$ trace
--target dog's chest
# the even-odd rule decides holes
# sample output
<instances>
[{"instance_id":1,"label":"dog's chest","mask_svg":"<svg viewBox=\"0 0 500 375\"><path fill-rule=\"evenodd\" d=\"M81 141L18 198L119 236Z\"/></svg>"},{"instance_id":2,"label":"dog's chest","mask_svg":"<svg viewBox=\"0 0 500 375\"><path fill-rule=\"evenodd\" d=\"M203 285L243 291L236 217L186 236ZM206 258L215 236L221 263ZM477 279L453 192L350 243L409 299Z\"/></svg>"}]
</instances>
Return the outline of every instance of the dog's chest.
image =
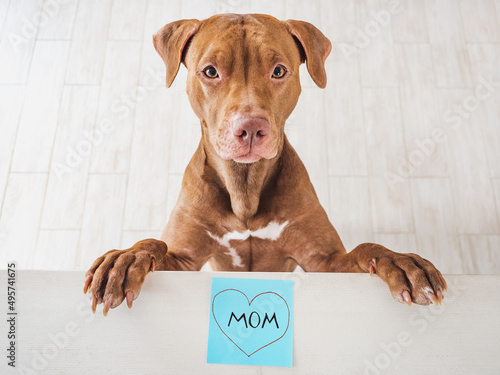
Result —
<instances>
[{"instance_id":1,"label":"dog's chest","mask_svg":"<svg viewBox=\"0 0 500 375\"><path fill-rule=\"evenodd\" d=\"M282 257L280 251L283 233L288 225L288 221L282 222L271 221L266 226L253 230L248 229L244 231L229 231L221 236L217 236L210 232L207 234L219 244L219 250L214 257L215 263L221 266L222 269L247 270L264 270L266 263L270 264Z\"/></svg>"}]
</instances>

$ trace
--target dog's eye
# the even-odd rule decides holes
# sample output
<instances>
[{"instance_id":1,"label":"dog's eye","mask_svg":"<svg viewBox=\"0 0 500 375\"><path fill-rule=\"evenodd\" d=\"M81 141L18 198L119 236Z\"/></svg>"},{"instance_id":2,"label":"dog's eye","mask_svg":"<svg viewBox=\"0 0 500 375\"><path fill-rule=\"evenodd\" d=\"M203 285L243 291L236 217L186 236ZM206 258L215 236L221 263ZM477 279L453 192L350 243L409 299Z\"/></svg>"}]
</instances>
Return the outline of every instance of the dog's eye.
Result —
<instances>
[{"instance_id":1,"label":"dog's eye","mask_svg":"<svg viewBox=\"0 0 500 375\"><path fill-rule=\"evenodd\" d=\"M284 67L282 65L278 65L274 68L272 76L274 78L281 78L285 75L286 71Z\"/></svg>"},{"instance_id":2,"label":"dog's eye","mask_svg":"<svg viewBox=\"0 0 500 375\"><path fill-rule=\"evenodd\" d=\"M204 74L209 78L216 78L218 77L218 73L216 69L212 66L209 67L208 67L204 70Z\"/></svg>"}]
</instances>

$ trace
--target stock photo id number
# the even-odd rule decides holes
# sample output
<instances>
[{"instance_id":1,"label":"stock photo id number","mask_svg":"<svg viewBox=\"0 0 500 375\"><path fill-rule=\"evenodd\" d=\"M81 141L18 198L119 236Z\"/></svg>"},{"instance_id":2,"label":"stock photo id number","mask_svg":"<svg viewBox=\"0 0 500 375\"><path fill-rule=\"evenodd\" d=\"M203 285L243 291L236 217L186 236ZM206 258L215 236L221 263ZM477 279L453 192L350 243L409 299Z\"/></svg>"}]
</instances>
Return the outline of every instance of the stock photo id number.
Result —
<instances>
[{"instance_id":1,"label":"stock photo id number","mask_svg":"<svg viewBox=\"0 0 500 375\"><path fill-rule=\"evenodd\" d=\"M7 338L7 354L8 366L15 367L16 365L16 328L17 322L16 299L16 263L9 263L7 270L7 314L6 312L7 318L8 327Z\"/></svg>"}]
</instances>

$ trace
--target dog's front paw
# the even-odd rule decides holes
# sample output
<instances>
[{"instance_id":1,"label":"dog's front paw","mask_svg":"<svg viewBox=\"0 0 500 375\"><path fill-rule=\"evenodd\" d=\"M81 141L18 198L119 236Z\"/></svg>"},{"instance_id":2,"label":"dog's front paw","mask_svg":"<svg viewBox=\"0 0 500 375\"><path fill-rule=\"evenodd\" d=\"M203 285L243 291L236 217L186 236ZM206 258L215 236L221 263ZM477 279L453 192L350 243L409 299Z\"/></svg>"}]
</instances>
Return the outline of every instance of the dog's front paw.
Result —
<instances>
[{"instance_id":1,"label":"dog's front paw","mask_svg":"<svg viewBox=\"0 0 500 375\"><path fill-rule=\"evenodd\" d=\"M375 273L383 280L387 283L393 296L397 301L411 305L412 302L422 305L427 305L431 303L437 304L441 304L443 297L443 293L447 288L446 281L438 269L429 261L416 254L401 254L389 251L378 257L372 258L369 262L368 269L371 274Z\"/></svg>"},{"instance_id":2,"label":"dog's front paw","mask_svg":"<svg viewBox=\"0 0 500 375\"><path fill-rule=\"evenodd\" d=\"M120 305L126 297L129 308L132 306L133 301L137 298L139 294L146 275L151 271L154 271L158 263L162 261L166 253L167 247L164 242L152 239L148 239L137 243L129 249L123 250L112 250L95 260L86 274L86 279L84 287L84 293L90 292L90 298L92 301L92 310L95 312L97 304L104 303L103 313L106 316L110 308L114 308Z\"/></svg>"}]
</instances>

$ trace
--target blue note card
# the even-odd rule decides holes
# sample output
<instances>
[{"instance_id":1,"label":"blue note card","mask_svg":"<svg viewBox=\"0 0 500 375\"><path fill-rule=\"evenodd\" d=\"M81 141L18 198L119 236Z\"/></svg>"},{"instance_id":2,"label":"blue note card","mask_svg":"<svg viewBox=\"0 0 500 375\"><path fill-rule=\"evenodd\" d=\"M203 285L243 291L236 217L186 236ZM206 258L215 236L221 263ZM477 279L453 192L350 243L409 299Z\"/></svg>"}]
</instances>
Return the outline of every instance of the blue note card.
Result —
<instances>
[{"instance_id":1,"label":"blue note card","mask_svg":"<svg viewBox=\"0 0 500 375\"><path fill-rule=\"evenodd\" d=\"M292 367L293 363L293 280L249 279L213 277L211 291L207 363Z\"/></svg>"}]
</instances>

